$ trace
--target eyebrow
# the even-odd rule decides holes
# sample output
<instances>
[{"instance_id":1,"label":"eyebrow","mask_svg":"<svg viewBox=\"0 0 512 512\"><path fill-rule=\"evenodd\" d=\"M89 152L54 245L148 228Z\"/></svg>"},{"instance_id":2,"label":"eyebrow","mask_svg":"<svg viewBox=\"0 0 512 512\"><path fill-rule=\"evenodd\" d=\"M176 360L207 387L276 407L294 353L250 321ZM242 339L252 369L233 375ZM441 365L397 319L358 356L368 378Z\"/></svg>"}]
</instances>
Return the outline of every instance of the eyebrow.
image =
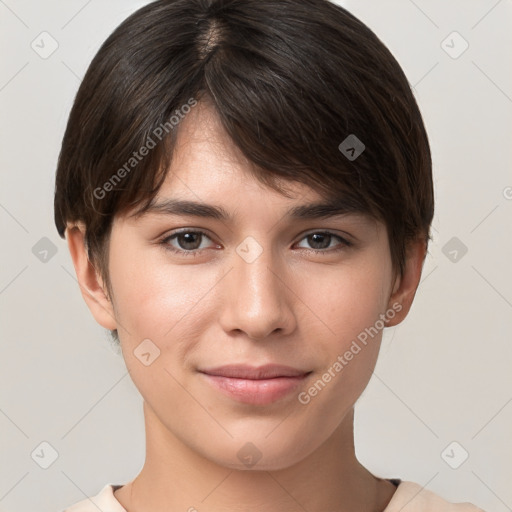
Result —
<instances>
[{"instance_id":1,"label":"eyebrow","mask_svg":"<svg viewBox=\"0 0 512 512\"><path fill-rule=\"evenodd\" d=\"M139 217L150 214L177 216L189 216L214 219L229 222L233 221L233 216L229 213L221 206L187 200L181 200L168 198L160 201L153 200L147 207L134 216ZM345 200L340 198L335 200L315 202L297 206L290 208L286 213L286 217L299 220L322 219L344 215L348 213L363 212L364 210L361 205L357 205L352 201Z\"/></svg>"}]
</instances>

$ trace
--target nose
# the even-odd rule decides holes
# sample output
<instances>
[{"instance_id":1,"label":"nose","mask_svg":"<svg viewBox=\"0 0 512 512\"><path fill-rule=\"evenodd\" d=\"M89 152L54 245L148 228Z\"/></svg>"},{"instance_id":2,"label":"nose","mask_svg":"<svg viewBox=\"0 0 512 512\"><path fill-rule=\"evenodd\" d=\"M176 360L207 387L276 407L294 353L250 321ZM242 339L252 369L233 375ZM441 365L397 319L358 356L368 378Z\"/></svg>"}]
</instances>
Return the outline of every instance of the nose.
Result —
<instances>
[{"instance_id":1,"label":"nose","mask_svg":"<svg viewBox=\"0 0 512 512\"><path fill-rule=\"evenodd\" d=\"M265 249L252 263L235 253L232 262L232 269L226 277L225 292L220 319L221 324L225 332L242 331L252 340L262 340L273 334L284 336L291 333L296 325L295 316L292 309L293 305L294 295L287 282L283 265L278 263L276 258L273 259L271 249Z\"/></svg>"}]
</instances>

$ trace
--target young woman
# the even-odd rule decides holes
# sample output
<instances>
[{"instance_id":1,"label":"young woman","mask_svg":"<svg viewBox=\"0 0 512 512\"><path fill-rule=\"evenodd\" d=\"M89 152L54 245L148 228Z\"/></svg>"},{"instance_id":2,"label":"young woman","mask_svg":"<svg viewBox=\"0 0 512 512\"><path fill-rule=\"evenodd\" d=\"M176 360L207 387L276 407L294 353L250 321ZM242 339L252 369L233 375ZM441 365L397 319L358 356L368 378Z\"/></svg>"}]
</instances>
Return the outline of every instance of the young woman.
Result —
<instances>
[{"instance_id":1,"label":"young woman","mask_svg":"<svg viewBox=\"0 0 512 512\"><path fill-rule=\"evenodd\" d=\"M373 373L384 328L400 323L408 314L419 282L434 214L430 150L422 118L402 69L375 34L343 8L324 0L158 0L140 9L116 29L97 53L79 89L65 133L56 176L55 219L59 234L66 237L83 297L97 322L108 330L121 347L126 366L143 399L146 434L146 461L139 475L126 484L106 484L96 496L67 508L69 512L107 511L318 512L478 511L472 504L451 504L413 482L377 477L359 463L354 451L353 408Z\"/></svg>"}]
</instances>

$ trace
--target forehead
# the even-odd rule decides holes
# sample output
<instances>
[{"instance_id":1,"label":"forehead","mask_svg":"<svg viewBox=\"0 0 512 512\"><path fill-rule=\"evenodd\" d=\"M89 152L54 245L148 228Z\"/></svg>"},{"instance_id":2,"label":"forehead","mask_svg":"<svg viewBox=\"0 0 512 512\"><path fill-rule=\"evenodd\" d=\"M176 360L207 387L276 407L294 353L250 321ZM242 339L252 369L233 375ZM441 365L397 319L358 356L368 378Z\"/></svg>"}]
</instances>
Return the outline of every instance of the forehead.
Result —
<instances>
[{"instance_id":1,"label":"forehead","mask_svg":"<svg viewBox=\"0 0 512 512\"><path fill-rule=\"evenodd\" d=\"M251 194L264 194L268 199L278 201L286 200L286 196L262 184L254 175L255 164L248 159L234 143L226 132L218 115L211 103L200 101L185 117L180 123L169 171L157 197L187 197L191 199L201 200L201 194L207 193L210 199L215 197L218 202L229 202L235 189L237 196ZM317 191L302 183L276 178L276 180L290 198L306 198L310 200L319 200L323 197Z\"/></svg>"}]
</instances>

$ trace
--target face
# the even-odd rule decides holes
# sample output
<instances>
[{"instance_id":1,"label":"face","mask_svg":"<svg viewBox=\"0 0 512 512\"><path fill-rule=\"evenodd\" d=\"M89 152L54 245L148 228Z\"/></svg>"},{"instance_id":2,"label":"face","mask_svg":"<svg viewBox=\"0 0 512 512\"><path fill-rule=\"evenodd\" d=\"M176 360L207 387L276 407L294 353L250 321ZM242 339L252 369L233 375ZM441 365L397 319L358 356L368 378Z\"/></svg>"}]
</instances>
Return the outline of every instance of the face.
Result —
<instances>
[{"instance_id":1,"label":"face","mask_svg":"<svg viewBox=\"0 0 512 512\"><path fill-rule=\"evenodd\" d=\"M249 174L250 164L230 142L214 114L205 104L199 104L180 124L180 135L167 181L160 190L156 201L175 200L198 202L222 208L230 218L225 219L174 212L162 207L141 217L116 217L111 234L109 261L115 317L125 361L135 385L161 425L175 437L201 455L226 467L245 468L238 451L249 441L262 453L258 468L277 469L290 466L311 453L333 434L367 385L377 359L384 319L391 315L392 267L385 226L362 214L342 214L322 219L292 217L288 212L291 208L323 200L316 192L302 184L289 183L290 198L262 185ZM285 365L298 371L299 376L278 377L256 380L209 376L202 372L230 364L258 367L269 364Z\"/></svg>"}]
</instances>

